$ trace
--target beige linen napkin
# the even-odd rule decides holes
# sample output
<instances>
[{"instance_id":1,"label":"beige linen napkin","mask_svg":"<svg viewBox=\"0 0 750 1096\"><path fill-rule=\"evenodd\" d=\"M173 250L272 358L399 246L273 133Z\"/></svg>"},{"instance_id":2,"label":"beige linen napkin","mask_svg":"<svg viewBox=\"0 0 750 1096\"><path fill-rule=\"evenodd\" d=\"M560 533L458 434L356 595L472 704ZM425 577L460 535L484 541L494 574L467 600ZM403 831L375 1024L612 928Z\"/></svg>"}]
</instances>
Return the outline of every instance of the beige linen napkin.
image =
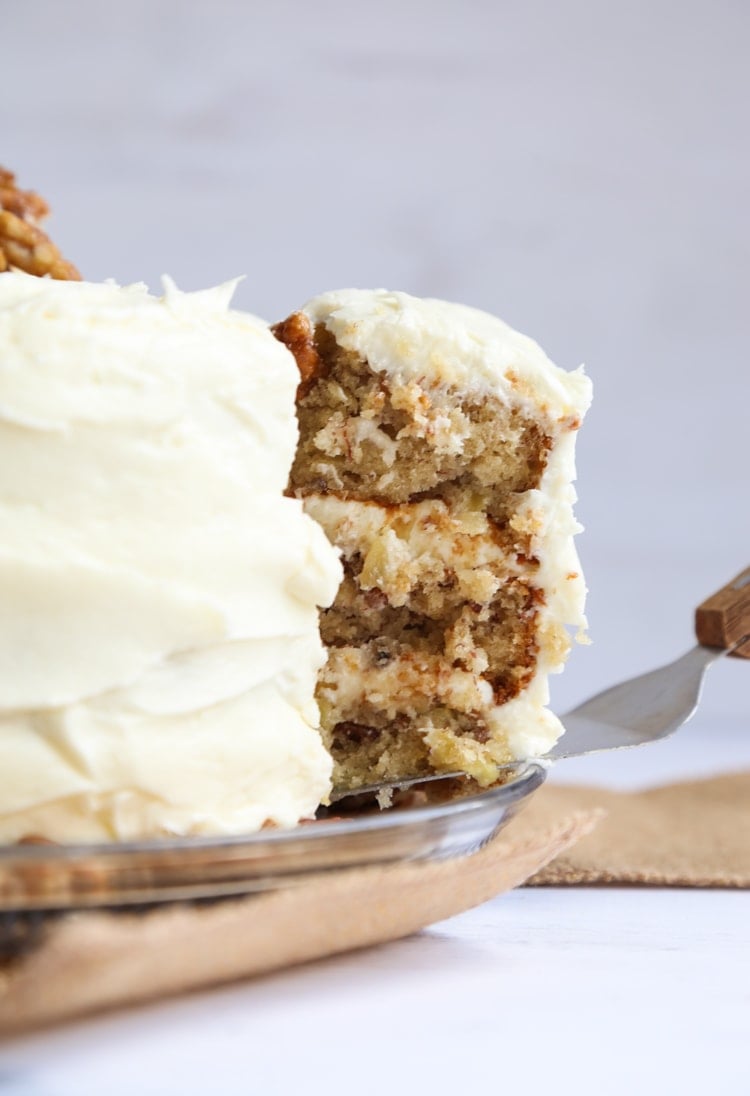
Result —
<instances>
[{"instance_id":1,"label":"beige linen napkin","mask_svg":"<svg viewBox=\"0 0 750 1096\"><path fill-rule=\"evenodd\" d=\"M636 793L621 793L586 787L546 785L530 803L524 820L527 825L542 827L555 817L563 817L572 810L603 809L607 814L594 831L552 861L529 881L534 885L560 885L609 883L712 887L750 887L750 771L660 787Z\"/></svg>"},{"instance_id":2,"label":"beige linen napkin","mask_svg":"<svg viewBox=\"0 0 750 1096\"><path fill-rule=\"evenodd\" d=\"M476 854L456 861L349 870L315 877L300 887L202 907L174 906L147 913L78 913L54 922L33 952L0 967L0 1031L11 1031L245 977L401 937L470 908L525 881L539 884L643 883L684 886L750 887L750 772L634 793L616 793L593 788L544 786L511 824Z\"/></svg>"}]
</instances>

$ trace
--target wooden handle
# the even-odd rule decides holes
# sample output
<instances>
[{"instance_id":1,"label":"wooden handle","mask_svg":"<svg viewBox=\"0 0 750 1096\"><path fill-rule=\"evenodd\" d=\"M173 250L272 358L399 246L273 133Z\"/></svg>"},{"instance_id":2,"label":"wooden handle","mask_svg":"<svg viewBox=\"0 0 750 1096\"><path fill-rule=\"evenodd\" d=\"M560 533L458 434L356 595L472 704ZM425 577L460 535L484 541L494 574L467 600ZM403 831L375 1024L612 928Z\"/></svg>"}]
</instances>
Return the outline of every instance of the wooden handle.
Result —
<instances>
[{"instance_id":1,"label":"wooden handle","mask_svg":"<svg viewBox=\"0 0 750 1096\"><path fill-rule=\"evenodd\" d=\"M711 647L728 648L746 636L750 637L750 566L732 581L703 602L696 611L695 622L696 635L700 644ZM731 653L735 656L750 659L750 638Z\"/></svg>"}]
</instances>

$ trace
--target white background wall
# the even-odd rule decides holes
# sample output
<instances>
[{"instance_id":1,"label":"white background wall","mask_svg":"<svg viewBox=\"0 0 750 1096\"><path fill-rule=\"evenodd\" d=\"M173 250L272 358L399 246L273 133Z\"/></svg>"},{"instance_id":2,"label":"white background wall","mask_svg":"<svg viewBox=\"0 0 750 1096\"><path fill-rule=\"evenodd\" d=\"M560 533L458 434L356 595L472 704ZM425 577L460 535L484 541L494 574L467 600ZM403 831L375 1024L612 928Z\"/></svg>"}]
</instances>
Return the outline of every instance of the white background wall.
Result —
<instances>
[{"instance_id":1,"label":"white background wall","mask_svg":"<svg viewBox=\"0 0 750 1096\"><path fill-rule=\"evenodd\" d=\"M0 160L53 201L53 234L89 279L145 280L154 288L166 270L185 288L198 288L247 271L237 302L270 319L280 318L319 290L347 285L384 286L464 301L491 310L536 338L566 368L585 361L595 382L596 402L580 438L580 516L588 528L579 545L589 580L593 647L578 652L554 693L558 709L617 678L675 655L690 642L693 604L750 562L750 355L748 351L750 6L740 0L571 0L342 3L236 2L1 0ZM708 721L750 712L750 666L735 659L714 670L703 713Z\"/></svg>"}]
</instances>

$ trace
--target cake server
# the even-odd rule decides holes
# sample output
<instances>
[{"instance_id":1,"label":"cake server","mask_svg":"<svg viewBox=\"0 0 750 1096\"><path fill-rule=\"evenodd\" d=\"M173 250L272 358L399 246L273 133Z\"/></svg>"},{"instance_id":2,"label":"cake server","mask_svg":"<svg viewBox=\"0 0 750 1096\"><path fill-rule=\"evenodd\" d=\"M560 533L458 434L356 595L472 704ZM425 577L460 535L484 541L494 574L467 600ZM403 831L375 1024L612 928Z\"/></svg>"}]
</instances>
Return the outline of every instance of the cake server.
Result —
<instances>
[{"instance_id":1,"label":"cake server","mask_svg":"<svg viewBox=\"0 0 750 1096\"><path fill-rule=\"evenodd\" d=\"M750 659L750 571L749 567L697 607L695 618L696 646L671 663L616 685L596 695L561 717L566 732L542 760L555 761L602 751L642 745L668 736L689 720L697 708L706 671L717 660L727 654ZM339 802L348 796L384 792L462 776L462 772L451 772L376 784L352 791L334 790L332 801ZM501 766L499 771L513 767Z\"/></svg>"}]
</instances>

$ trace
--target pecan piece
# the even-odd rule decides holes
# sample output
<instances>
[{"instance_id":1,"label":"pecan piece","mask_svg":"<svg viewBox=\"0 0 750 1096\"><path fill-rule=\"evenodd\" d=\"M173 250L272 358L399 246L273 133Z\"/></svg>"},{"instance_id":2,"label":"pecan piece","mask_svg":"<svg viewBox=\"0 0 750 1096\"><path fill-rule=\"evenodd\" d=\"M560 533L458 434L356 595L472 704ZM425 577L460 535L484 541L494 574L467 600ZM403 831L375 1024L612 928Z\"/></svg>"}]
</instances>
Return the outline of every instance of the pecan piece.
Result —
<instances>
[{"instance_id":1,"label":"pecan piece","mask_svg":"<svg viewBox=\"0 0 750 1096\"><path fill-rule=\"evenodd\" d=\"M44 199L32 191L22 191L17 187L14 174L0 167L0 272L15 268L36 276L48 276L57 280L80 280L80 274L72 264L67 261L45 233L37 226L37 222L47 215L48 207Z\"/></svg>"}]
</instances>

